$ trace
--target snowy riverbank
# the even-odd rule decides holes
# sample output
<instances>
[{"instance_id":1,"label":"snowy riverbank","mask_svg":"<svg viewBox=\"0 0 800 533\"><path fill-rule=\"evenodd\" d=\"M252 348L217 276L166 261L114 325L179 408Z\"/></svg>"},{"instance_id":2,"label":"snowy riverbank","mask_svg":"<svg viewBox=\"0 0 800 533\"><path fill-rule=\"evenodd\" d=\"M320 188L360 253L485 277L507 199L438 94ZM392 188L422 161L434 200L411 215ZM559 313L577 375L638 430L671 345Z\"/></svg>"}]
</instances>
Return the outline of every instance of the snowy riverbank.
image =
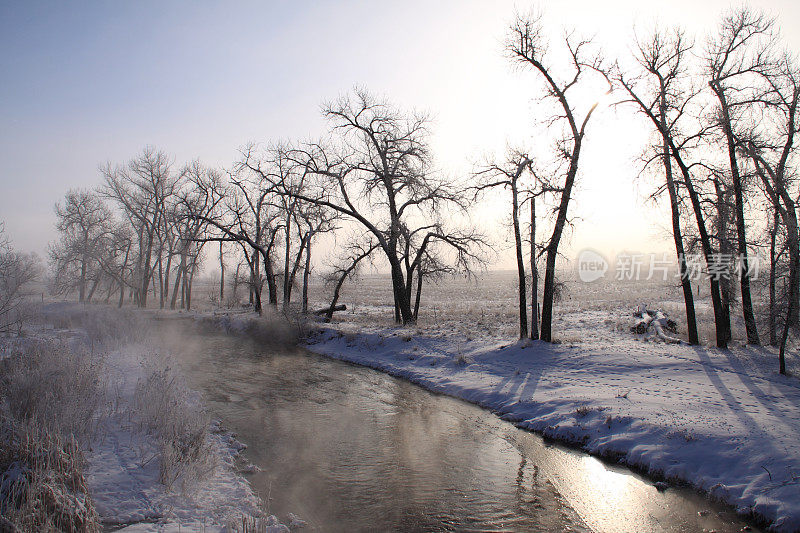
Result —
<instances>
[{"instance_id":1,"label":"snowy riverbank","mask_svg":"<svg viewBox=\"0 0 800 533\"><path fill-rule=\"evenodd\" d=\"M687 482L715 498L735 506L738 511L771 523L772 530L791 531L800 529L800 394L800 380L776 374L775 354L763 348L738 347L726 352L712 348L640 342L634 338L577 347L526 341L511 344L490 340L470 340L458 335L428 335L415 329L387 327L367 328L345 323L323 327L308 339L308 348L315 352L381 370L414 382L436 392L458 397L492 410L521 427L576 445L591 453L605 456L649 473L653 478Z\"/></svg>"},{"instance_id":2,"label":"snowy riverbank","mask_svg":"<svg viewBox=\"0 0 800 533\"><path fill-rule=\"evenodd\" d=\"M103 524L129 524L123 531L158 531L174 529L216 531L244 516L259 516L260 503L246 480L236 472L236 458L243 446L230 434L220 430L217 422L211 425L205 436L204 454L199 465L194 465L189 480L176 479L175 487L166 487L162 480L163 451L159 445L158 436L151 431L143 431L144 422L140 420L141 413L136 413L136 387L146 379L146 373L156 366L154 347L142 344L128 344L109 353L106 364L109 388L113 390L121 409L104 420L100 435L88 453L87 484ZM168 416L180 416L187 409L202 411L203 407L199 397L189 391L190 398L175 396L167 399L174 411ZM175 372L167 360L160 360L158 372ZM182 393L183 385L174 382L182 377L174 374L166 378ZM161 403L158 398L150 398L151 403Z\"/></svg>"},{"instance_id":3,"label":"snowy riverbank","mask_svg":"<svg viewBox=\"0 0 800 533\"><path fill-rule=\"evenodd\" d=\"M64 428L79 441L82 467L77 471L91 499L88 507L95 523L129 532L207 531L231 531L254 530L276 533L290 531L278 519L263 512L263 505L240 470L248 467L238 456L245 446L210 417L200 395L189 388L175 360L154 334L147 315L105 306L85 306L69 303L54 303L43 306L36 322L30 325L23 337L3 339L1 357L20 364L22 378L16 385L17 395L34 395L54 420L75 418L74 413L84 413L89 422L79 434ZM290 515L291 527L301 527L303 522Z\"/></svg>"}]
</instances>

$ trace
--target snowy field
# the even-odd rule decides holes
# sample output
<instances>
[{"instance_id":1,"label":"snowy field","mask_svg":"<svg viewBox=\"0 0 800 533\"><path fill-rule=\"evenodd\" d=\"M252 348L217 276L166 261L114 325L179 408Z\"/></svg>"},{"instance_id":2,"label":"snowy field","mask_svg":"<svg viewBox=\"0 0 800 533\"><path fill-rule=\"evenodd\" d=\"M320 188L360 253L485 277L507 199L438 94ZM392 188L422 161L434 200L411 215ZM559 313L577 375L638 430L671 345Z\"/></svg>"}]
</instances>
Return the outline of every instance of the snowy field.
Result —
<instances>
[{"instance_id":1,"label":"snowy field","mask_svg":"<svg viewBox=\"0 0 800 533\"><path fill-rule=\"evenodd\" d=\"M524 341L516 342L515 285L512 273L489 274L477 283L454 280L427 289L418 326L400 328L392 323L389 284L384 276L367 276L353 282L341 301L349 307L308 341L312 351L379 369L403 377L436 391L475 402L524 427L642 470L656 479L689 483L742 512L771 523L776 531L800 530L800 381L777 374L777 356L773 349L748 347L741 342L742 329L734 317L734 340L731 350L668 344L629 332L632 309L641 303L667 311L679 323L679 334L686 335L679 289L671 283L597 284L568 283L566 294L557 309L553 335L558 344ZM698 307L703 343L713 342L710 312L701 292ZM786 361L791 373L800 370L795 350Z\"/></svg>"}]
</instances>

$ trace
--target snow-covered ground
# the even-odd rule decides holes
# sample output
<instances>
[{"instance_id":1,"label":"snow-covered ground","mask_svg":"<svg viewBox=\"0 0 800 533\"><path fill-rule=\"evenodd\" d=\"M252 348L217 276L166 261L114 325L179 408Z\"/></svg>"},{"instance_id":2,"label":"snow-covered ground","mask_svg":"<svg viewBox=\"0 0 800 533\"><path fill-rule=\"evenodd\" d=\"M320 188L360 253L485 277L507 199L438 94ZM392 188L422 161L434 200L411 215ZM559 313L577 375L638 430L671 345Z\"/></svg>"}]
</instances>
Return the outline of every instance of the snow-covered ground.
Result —
<instances>
[{"instance_id":1,"label":"snow-covered ground","mask_svg":"<svg viewBox=\"0 0 800 533\"><path fill-rule=\"evenodd\" d=\"M102 365L103 391L96 417L94 436L84 448L86 484L100 519L104 525L117 527L126 532L217 531L239 531L245 522L254 530L278 533L291 531L275 517L262 512L263 505L239 470L242 465L238 455L244 447L234 436L206 417L200 396L187 387L175 364L161 346L149 339L147 322L140 312L120 311L108 306L83 306L67 303L45 305L40 322L29 327L26 337L6 342L22 343L40 340L56 340L91 349L91 357ZM203 456L192 461L188 467L177 458L173 485L167 488L162 477L164 447L159 445L159 432L149 425L144 413L158 416L159 411L164 413L162 424L173 429L182 423L176 417L195 417L193 423L200 423ZM155 371L166 387L150 389L144 394L136 391ZM291 516L292 527L302 527L302 521Z\"/></svg>"},{"instance_id":2,"label":"snow-covered ground","mask_svg":"<svg viewBox=\"0 0 800 533\"><path fill-rule=\"evenodd\" d=\"M632 309L642 302L666 311L679 322L679 334L685 334L678 288L669 282L633 287L606 285L582 286L568 283L565 296L558 306L554 323L555 344L513 340L517 335L513 276L501 273L486 276L476 283L454 280L426 288L419 326L402 328L393 325L389 287L385 276L367 276L348 287L342 299L349 309L308 338L308 346L315 352L382 370L434 390L479 404L524 427L651 473L654 478L688 482L745 513L752 513L782 532L800 529L800 380L777 375L777 357L773 349L748 347L741 343L741 320L734 316L735 340L730 351L663 343L629 333ZM131 528L142 530L204 529L237 507L232 501L253 503L248 486L233 470L231 442L224 434L213 433L222 467L208 483L188 496L165 492L151 466L141 464L142 453L132 448L149 446L133 437L123 420L116 425L90 455L90 481L103 518L120 523L145 519ZM109 363L123 392L141 379L143 346L131 344L110 354ZM187 315L225 329L250 333L247 310L214 312L207 309ZM703 342L712 342L709 304L700 293L697 304ZM312 288L312 308L327 305L321 285ZM800 373L800 360L793 352L787 363L791 373ZM128 487L115 494L114 486Z\"/></svg>"},{"instance_id":3,"label":"snow-covered ground","mask_svg":"<svg viewBox=\"0 0 800 533\"><path fill-rule=\"evenodd\" d=\"M560 440L574 443L592 453L612 458L658 478L689 483L716 498L767 521L778 531L800 530L800 380L777 374L777 357L772 349L748 347L736 342L730 351L657 342L629 333L630 311L620 307L619 301L632 301L629 295L603 297L602 292L588 298L573 293L574 303L563 305L555 329L560 344L525 341L514 342L513 304L505 317L490 316L493 304L490 297L486 309L461 307L461 291L439 292L420 327L401 328L391 324L391 308L361 302L331 325L323 327L307 341L312 351L374 368L411 380L432 390L468 400L492 410L523 427ZM365 300L376 292L362 287L356 291ZM661 297L665 308L679 307L676 302ZM790 369L797 368L797 357L790 358Z\"/></svg>"},{"instance_id":4,"label":"snow-covered ground","mask_svg":"<svg viewBox=\"0 0 800 533\"><path fill-rule=\"evenodd\" d=\"M88 455L87 482L97 510L103 522L107 524L130 524L124 531L143 531L160 530L165 527L179 527L188 530L205 528L213 531L242 516L258 516L260 503L246 480L236 473L235 458L242 446L229 434L214 427L207 437L211 440L207 449L213 457L203 459L208 469L194 486L178 487L168 490L159 480L159 453L155 436L143 430L135 414L134 396L137 383L144 378L149 359L154 357L153 348L143 344L128 344L111 352L106 363L110 388L117 397L116 402L125 406L106 419L99 438Z\"/></svg>"}]
</instances>

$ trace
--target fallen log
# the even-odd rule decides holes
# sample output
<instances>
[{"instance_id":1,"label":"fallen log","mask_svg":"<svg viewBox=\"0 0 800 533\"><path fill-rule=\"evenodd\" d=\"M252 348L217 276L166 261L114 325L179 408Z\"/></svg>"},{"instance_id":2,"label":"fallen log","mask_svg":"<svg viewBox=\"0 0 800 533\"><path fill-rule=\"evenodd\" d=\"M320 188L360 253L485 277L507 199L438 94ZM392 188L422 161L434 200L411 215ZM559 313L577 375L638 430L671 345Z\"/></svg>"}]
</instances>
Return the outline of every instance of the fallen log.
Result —
<instances>
[{"instance_id":1,"label":"fallen log","mask_svg":"<svg viewBox=\"0 0 800 533\"><path fill-rule=\"evenodd\" d=\"M314 312L315 315L324 315L335 312L340 311L345 311L347 308L345 304L340 304L333 307L334 308L328 307L316 310Z\"/></svg>"},{"instance_id":2,"label":"fallen log","mask_svg":"<svg viewBox=\"0 0 800 533\"><path fill-rule=\"evenodd\" d=\"M681 343L680 339L668 335L665 330L671 333L677 333L677 323L668 317L667 314L659 310L654 311L648 309L642 304L634 313L634 317L637 319L631 327L631 331L637 334L654 334L659 338L670 343Z\"/></svg>"}]
</instances>

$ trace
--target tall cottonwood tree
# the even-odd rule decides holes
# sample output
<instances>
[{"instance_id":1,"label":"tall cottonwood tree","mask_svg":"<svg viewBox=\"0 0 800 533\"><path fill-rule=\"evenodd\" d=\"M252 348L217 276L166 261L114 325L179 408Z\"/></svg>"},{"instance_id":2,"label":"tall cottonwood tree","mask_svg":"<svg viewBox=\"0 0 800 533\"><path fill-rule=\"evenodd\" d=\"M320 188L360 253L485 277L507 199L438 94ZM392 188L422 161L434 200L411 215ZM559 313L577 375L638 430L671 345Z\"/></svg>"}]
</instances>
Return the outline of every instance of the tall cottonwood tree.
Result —
<instances>
[{"instance_id":1,"label":"tall cottonwood tree","mask_svg":"<svg viewBox=\"0 0 800 533\"><path fill-rule=\"evenodd\" d=\"M706 201L700 188L701 180L697 174L702 165L693 173L692 168L696 166L690 159L699 142L707 136L707 128L698 125L694 131L687 133L682 130L690 118L688 110L698 93L688 87L688 73L680 68L680 63L686 60L690 48L683 41L680 30L675 30L672 37L664 35L656 36L640 51L639 62L644 71L644 75L654 80L649 89L638 84L637 76L618 71L615 80L641 112L648 118L661 138L661 156L671 177L674 171L671 164L664 156L668 152L682 179L672 181L673 185L679 184L685 189L695 220L701 248L709 271L710 291L714 313L716 342L718 347L726 348L731 337L730 318L722 299L720 276L710 273L719 270L720 255L712 243L712 235L709 231L704 208ZM651 62L655 50L663 64ZM677 235L675 221L673 210L673 236ZM684 245L676 239L676 250ZM688 285L683 284L685 298ZM685 274L685 261L681 268ZM687 306L687 319L691 310Z\"/></svg>"},{"instance_id":2,"label":"tall cottonwood tree","mask_svg":"<svg viewBox=\"0 0 800 533\"><path fill-rule=\"evenodd\" d=\"M5 333L14 329L21 330L23 323L30 315L27 304L30 288L30 284L39 278L41 274L40 262L37 256L16 251L11 244L5 232L5 224L0 221L0 332Z\"/></svg>"},{"instance_id":3,"label":"tall cottonwood tree","mask_svg":"<svg viewBox=\"0 0 800 533\"><path fill-rule=\"evenodd\" d=\"M402 323L414 322L408 271L404 271L405 240L412 234L420 240L409 263L412 272L416 271L425 254L435 244L443 245L455 254L458 261L464 264L478 257L474 250L479 240L475 233L448 230L439 215L445 210L461 209L464 204L464 193L433 174L431 167L431 158L427 137L427 118L417 114L408 114L375 98L363 90L356 90L354 95L343 97L324 107L323 115L332 123L330 142L313 144L294 151L293 156L316 181L311 187L289 194L305 202L330 209L361 226L374 237L390 268L396 317Z\"/></svg>"},{"instance_id":4,"label":"tall cottonwood tree","mask_svg":"<svg viewBox=\"0 0 800 533\"><path fill-rule=\"evenodd\" d=\"M243 157L240 163L240 169L250 172L259 182L264 190L269 192L270 202L277 211L280 221L277 225L283 235L283 272L282 279L283 309L288 310L291 302L292 292L298 272L304 270L302 311L307 313L308 289L308 278L311 266L311 252L312 240L319 235L333 230L338 213L318 205L303 202L298 195L305 191L308 175L307 168L295 158L297 151L284 144L276 144L261 152L254 145L250 145L243 150Z\"/></svg>"},{"instance_id":5,"label":"tall cottonwood tree","mask_svg":"<svg viewBox=\"0 0 800 533\"><path fill-rule=\"evenodd\" d=\"M135 263L134 276L137 282L135 291L136 303L141 307L146 307L149 289L160 258L159 249L160 234L172 200L179 189L184 173L172 171L172 162L165 152L147 146L141 154L123 165L113 166L109 163L101 168L104 179L104 183L100 190L101 195L110 199L119 206L132 228L137 240L137 257Z\"/></svg>"},{"instance_id":6,"label":"tall cottonwood tree","mask_svg":"<svg viewBox=\"0 0 800 533\"><path fill-rule=\"evenodd\" d=\"M718 34L709 43L705 58L709 85L718 103L717 121L723 136L734 199L736 240L741 267L739 276L743 316L749 344L760 344L753 308L750 286L751 272L746 234L745 203L745 185L737 152L737 140L734 132L739 126L738 122L745 119L748 107L752 107L753 99L758 97L759 87L755 82L759 73L765 70L771 61L772 20L747 8L743 8L724 18Z\"/></svg>"},{"instance_id":7,"label":"tall cottonwood tree","mask_svg":"<svg viewBox=\"0 0 800 533\"><path fill-rule=\"evenodd\" d=\"M664 31L654 31L648 38L638 39L634 58L642 74L630 80L624 75L617 73L618 80L629 93L638 92L632 101L647 116L657 124L656 130L660 142L656 149L656 155L647 162L659 161L662 165L664 174L664 187L667 191L670 205L672 235L678 261L687 323L687 333L690 344L698 344L699 340L691 279L688 273L687 259L681 222L681 210L680 180L676 178L672 162L670 138L677 133L678 122L683 116L685 105L691 99L692 89L687 86L688 67L687 57L693 47L681 30L676 28L670 32Z\"/></svg>"},{"instance_id":8,"label":"tall cottonwood tree","mask_svg":"<svg viewBox=\"0 0 800 533\"><path fill-rule=\"evenodd\" d=\"M786 51L773 60L771 67L759 71L765 89L757 102L762 118L752 123L749 128L736 132L737 144L742 151L753 163L755 172L780 220L789 256L789 279L785 320L780 342L779 363L780 373L786 373L785 352L789 328L798 324L798 312L800 292L800 235L798 231L798 223L796 199L798 195L797 184L797 147L795 142L800 123L800 68L795 57Z\"/></svg>"},{"instance_id":9,"label":"tall cottonwood tree","mask_svg":"<svg viewBox=\"0 0 800 533\"><path fill-rule=\"evenodd\" d=\"M215 230L217 234L195 239L202 242L215 241L225 241L236 242L241 247L250 271L250 281L254 310L260 314L262 310L262 297L263 281L267 283L269 304L277 308L278 300L274 254L277 235L281 228L280 221L281 215L272 183L264 179L261 174L251 172L241 161L229 178L230 185L225 192L224 201L220 204L220 208L212 213L196 213L192 217L204 222ZM242 151L245 161L249 158L251 147L247 147Z\"/></svg>"},{"instance_id":10,"label":"tall cottonwood tree","mask_svg":"<svg viewBox=\"0 0 800 533\"><path fill-rule=\"evenodd\" d=\"M59 240L50 246L49 253L55 276L55 282L62 290L69 291L77 289L79 302L84 302L87 298L87 291L92 292L92 287L96 288L101 280L102 272L97 265L105 251L112 229L112 220L110 211L99 196L92 192L83 190L71 190L66 193L63 201L56 204L54 209L57 219L56 228L60 235ZM87 284L93 282L91 287Z\"/></svg>"},{"instance_id":11,"label":"tall cottonwood tree","mask_svg":"<svg viewBox=\"0 0 800 533\"><path fill-rule=\"evenodd\" d=\"M558 249L567 220L568 209L579 167L580 158L588 124L599 104L599 100L589 105L582 116L577 114L574 105L570 100L574 88L591 72L605 76L599 56L589 56L586 51L591 42L587 40L577 40L570 34L565 35L564 44L568 59L564 64L552 63L550 59L541 16L518 17L510 28L507 40L507 50L513 60L531 69L542 81L545 88L545 100L552 102L556 110L547 127L552 131L561 125L563 134L557 143L556 151L562 162L566 163L552 233L546 245L545 275L543 291L540 338L548 342L552 340L552 318L556 284L556 264ZM563 78L556 73L570 71Z\"/></svg>"},{"instance_id":12,"label":"tall cottonwood tree","mask_svg":"<svg viewBox=\"0 0 800 533\"><path fill-rule=\"evenodd\" d=\"M528 332L526 271L524 257L522 230L520 222L520 213L522 201L523 187L522 181L526 171L531 171L531 161L527 154L512 152L504 165L492 164L478 172L480 177L485 178L483 182L476 186L476 193L489 189L500 187L510 190L511 196L511 217L514 239L518 278L518 296L519 330L520 338L527 338ZM535 214L533 214L531 223L535 225ZM535 200L531 199L532 207ZM530 253L535 254L533 248Z\"/></svg>"}]
</instances>

